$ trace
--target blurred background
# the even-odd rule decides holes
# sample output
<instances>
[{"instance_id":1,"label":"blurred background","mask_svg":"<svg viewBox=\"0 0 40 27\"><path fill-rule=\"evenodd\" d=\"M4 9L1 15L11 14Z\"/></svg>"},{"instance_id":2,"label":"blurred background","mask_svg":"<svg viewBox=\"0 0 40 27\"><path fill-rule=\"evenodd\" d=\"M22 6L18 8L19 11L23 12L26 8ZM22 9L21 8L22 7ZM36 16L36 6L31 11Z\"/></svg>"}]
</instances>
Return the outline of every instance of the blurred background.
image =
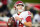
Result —
<instances>
[{"instance_id":1,"label":"blurred background","mask_svg":"<svg viewBox=\"0 0 40 27\"><path fill-rule=\"evenodd\" d=\"M30 11L32 15L31 17L32 21L32 27L40 27L40 0L0 0L0 27L5 26L8 27L6 25L8 24L6 24L9 18L13 16L13 14L17 13L17 11L15 7L14 8L14 4L18 1L23 1L23 2L25 5L25 11ZM1 26L1 25L2 25L3 26Z\"/></svg>"}]
</instances>

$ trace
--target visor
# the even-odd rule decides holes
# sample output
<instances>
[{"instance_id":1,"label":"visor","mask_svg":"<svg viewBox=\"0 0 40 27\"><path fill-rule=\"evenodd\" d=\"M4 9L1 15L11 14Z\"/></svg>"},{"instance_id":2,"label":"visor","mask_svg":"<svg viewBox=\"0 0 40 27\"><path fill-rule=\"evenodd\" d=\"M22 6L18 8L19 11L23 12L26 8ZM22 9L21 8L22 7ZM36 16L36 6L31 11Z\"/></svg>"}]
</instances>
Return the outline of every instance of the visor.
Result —
<instances>
[{"instance_id":1,"label":"visor","mask_svg":"<svg viewBox=\"0 0 40 27\"><path fill-rule=\"evenodd\" d=\"M25 6L22 4L17 4L17 6L20 5Z\"/></svg>"}]
</instances>

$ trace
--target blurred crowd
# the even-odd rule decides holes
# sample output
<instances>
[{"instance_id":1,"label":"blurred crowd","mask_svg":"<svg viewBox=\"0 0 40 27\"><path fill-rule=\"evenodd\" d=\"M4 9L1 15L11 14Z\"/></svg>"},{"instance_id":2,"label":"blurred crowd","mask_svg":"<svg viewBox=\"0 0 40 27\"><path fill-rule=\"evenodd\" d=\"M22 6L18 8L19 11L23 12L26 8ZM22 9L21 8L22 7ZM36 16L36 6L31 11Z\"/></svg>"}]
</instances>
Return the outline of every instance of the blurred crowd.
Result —
<instances>
[{"instance_id":1,"label":"blurred crowd","mask_svg":"<svg viewBox=\"0 0 40 27\"><path fill-rule=\"evenodd\" d=\"M30 11L32 15L31 18L32 16L31 20L32 18L32 23L39 23L40 25L40 4L36 3L25 3L25 11ZM12 17L13 14L17 13L17 11L15 7L11 8L11 10L8 6L8 4L7 0L0 0L0 17ZM10 0L9 4L11 2Z\"/></svg>"},{"instance_id":2,"label":"blurred crowd","mask_svg":"<svg viewBox=\"0 0 40 27\"><path fill-rule=\"evenodd\" d=\"M1 0L0 3L0 17L6 17L4 16L11 17L12 15L10 13L10 11L7 5L8 5L7 2L7 0Z\"/></svg>"}]
</instances>

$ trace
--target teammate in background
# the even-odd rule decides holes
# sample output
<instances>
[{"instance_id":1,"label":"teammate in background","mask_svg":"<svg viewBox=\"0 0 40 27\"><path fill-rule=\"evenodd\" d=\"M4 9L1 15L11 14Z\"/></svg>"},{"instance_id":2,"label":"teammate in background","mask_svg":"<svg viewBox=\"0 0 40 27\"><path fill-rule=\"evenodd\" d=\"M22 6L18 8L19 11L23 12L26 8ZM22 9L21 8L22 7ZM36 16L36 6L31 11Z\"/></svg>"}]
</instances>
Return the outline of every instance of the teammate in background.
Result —
<instances>
[{"instance_id":1,"label":"teammate in background","mask_svg":"<svg viewBox=\"0 0 40 27\"><path fill-rule=\"evenodd\" d=\"M16 10L18 10L18 12L12 16L14 17L14 18L17 23L17 27L28 27L26 26L31 27L32 27L31 18L31 12L29 11L25 11L24 7L25 7L22 1L17 1L15 4Z\"/></svg>"}]
</instances>

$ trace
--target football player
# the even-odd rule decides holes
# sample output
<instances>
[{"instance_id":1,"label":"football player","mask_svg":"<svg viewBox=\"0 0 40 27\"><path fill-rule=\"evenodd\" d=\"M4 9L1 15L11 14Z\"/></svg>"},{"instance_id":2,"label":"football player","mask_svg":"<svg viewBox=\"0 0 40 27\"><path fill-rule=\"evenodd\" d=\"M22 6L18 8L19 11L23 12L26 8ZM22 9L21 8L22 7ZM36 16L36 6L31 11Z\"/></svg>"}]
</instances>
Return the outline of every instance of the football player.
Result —
<instances>
[{"instance_id":1,"label":"football player","mask_svg":"<svg viewBox=\"0 0 40 27\"><path fill-rule=\"evenodd\" d=\"M28 27L26 26L31 27L32 27L31 18L31 12L29 11L25 11L24 7L25 7L24 3L21 1L17 1L15 4L16 10L17 10L19 11L15 14L13 16L17 23L17 27Z\"/></svg>"}]
</instances>

